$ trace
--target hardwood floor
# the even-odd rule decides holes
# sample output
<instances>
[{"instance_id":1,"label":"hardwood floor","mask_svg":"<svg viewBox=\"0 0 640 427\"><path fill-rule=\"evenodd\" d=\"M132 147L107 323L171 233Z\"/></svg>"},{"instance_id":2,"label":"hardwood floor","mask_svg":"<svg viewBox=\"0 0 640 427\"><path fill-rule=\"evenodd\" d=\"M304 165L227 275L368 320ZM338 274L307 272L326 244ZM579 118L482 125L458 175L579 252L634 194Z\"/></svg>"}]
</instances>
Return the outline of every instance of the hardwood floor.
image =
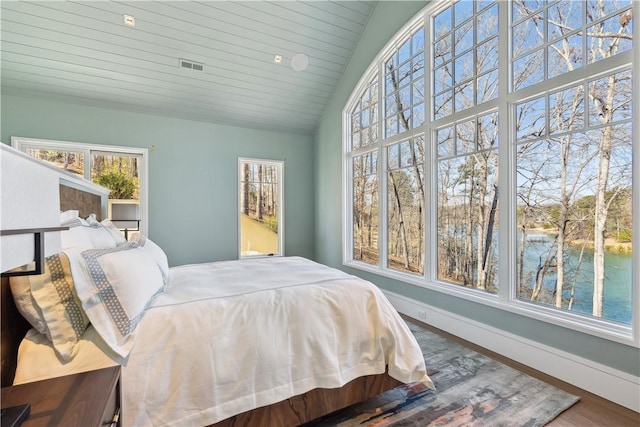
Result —
<instances>
[{"instance_id":1,"label":"hardwood floor","mask_svg":"<svg viewBox=\"0 0 640 427\"><path fill-rule=\"evenodd\" d=\"M431 331L514 368L565 391L580 397L580 401L562 413L546 426L553 427L640 427L640 413L631 410L553 377L467 341L414 319L403 316L407 319Z\"/></svg>"}]
</instances>

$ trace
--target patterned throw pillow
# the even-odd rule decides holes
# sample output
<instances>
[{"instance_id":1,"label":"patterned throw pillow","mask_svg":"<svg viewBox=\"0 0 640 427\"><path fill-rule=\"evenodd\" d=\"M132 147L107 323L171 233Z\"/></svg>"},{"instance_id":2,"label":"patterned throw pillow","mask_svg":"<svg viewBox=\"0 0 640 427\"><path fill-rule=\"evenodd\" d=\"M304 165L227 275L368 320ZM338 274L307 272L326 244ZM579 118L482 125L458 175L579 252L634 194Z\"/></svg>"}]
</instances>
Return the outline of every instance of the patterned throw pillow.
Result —
<instances>
[{"instance_id":1,"label":"patterned throw pillow","mask_svg":"<svg viewBox=\"0 0 640 427\"><path fill-rule=\"evenodd\" d=\"M33 299L41 314L46 327L46 335L51 341L56 351L63 361L70 361L77 351L76 345L89 325L89 320L84 311L75 290L68 257L63 252L45 258L45 272L41 275L29 276L29 282Z\"/></svg>"}]
</instances>

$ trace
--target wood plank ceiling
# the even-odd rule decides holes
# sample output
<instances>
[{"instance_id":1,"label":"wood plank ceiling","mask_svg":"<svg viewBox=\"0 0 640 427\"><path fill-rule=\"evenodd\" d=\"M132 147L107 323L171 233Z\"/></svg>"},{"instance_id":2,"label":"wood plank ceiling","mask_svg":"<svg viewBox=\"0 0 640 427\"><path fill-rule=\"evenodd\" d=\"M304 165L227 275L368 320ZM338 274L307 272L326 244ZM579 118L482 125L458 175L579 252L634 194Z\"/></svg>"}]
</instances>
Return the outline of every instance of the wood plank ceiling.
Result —
<instances>
[{"instance_id":1,"label":"wood plank ceiling","mask_svg":"<svg viewBox=\"0 0 640 427\"><path fill-rule=\"evenodd\" d=\"M3 1L1 5L1 91L6 94L25 94L83 104L264 129L309 134L315 129L369 18L376 3L372 1L108 1ZM298 54L307 55L309 63L305 71L296 71L291 67L292 58ZM202 72L180 66L180 59L203 65ZM134 17L135 28L125 24L125 14ZM280 64L274 63L274 54L283 56Z\"/></svg>"}]
</instances>

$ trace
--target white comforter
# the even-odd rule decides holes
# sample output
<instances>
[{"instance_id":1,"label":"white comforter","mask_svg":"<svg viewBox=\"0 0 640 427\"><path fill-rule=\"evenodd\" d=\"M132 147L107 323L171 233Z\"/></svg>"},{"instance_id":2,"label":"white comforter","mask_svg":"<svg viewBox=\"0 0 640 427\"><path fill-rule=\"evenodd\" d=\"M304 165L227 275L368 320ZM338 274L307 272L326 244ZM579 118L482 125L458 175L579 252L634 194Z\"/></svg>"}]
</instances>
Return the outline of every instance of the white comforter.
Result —
<instances>
[{"instance_id":1,"label":"white comforter","mask_svg":"<svg viewBox=\"0 0 640 427\"><path fill-rule=\"evenodd\" d=\"M140 323L137 339L128 360L122 361L122 412L125 426L188 425L207 425L248 410L280 401L315 388L337 388L360 376L381 373L387 368L390 375L402 382L422 381L431 386L421 350L406 325L379 289L367 281L302 258L293 257L207 263L171 268L167 290L156 299ZM16 382L29 382L20 364Z\"/></svg>"}]
</instances>

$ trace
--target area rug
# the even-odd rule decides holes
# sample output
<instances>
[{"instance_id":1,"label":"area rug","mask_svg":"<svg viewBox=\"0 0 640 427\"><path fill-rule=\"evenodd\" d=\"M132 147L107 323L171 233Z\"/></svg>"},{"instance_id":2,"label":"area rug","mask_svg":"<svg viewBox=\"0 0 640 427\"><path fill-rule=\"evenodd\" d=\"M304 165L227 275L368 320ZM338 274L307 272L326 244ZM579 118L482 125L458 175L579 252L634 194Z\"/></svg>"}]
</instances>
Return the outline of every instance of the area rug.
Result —
<instances>
[{"instance_id":1,"label":"area rug","mask_svg":"<svg viewBox=\"0 0 640 427\"><path fill-rule=\"evenodd\" d=\"M407 384L314 421L306 426L366 426L370 427L387 426L423 427L428 426L464 427L477 426L543 426L577 402L579 398L422 328L407 321L423 351L429 374L436 386L436 392L428 389L420 383Z\"/></svg>"}]
</instances>

